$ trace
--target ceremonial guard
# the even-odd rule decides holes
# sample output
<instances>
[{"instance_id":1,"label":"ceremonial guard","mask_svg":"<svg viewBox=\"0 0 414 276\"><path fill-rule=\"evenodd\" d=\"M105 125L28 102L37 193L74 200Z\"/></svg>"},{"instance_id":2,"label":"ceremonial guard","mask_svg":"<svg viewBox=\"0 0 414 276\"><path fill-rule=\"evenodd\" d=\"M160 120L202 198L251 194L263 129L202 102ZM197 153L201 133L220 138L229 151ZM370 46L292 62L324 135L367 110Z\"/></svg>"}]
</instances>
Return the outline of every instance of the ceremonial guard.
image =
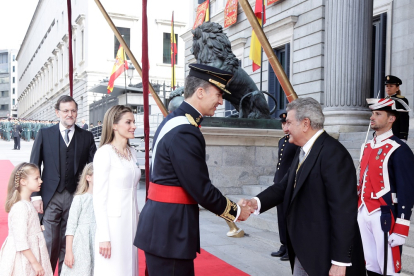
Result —
<instances>
[{"instance_id":1,"label":"ceremonial guard","mask_svg":"<svg viewBox=\"0 0 414 276\"><path fill-rule=\"evenodd\" d=\"M168 115L158 128L154 137L152 160L150 172L150 184L148 192L148 199L141 213L134 244L145 252L147 267L150 276L167 275L182 275L189 276L194 275L194 260L200 251L199 210L198 204L228 221L245 220L250 214L249 206L240 206L223 196L221 192L211 183L206 162L205 141L199 128L204 116L213 116L218 105L223 104L222 92L231 93L224 88L233 75L217 68L199 64L189 64L190 72L186 79L184 96L185 100L178 109Z\"/></svg>"},{"instance_id":2,"label":"ceremonial guard","mask_svg":"<svg viewBox=\"0 0 414 276\"><path fill-rule=\"evenodd\" d=\"M289 137L288 130L286 126L286 121L287 113L283 113L279 115L283 130L286 135L279 140L278 147L278 158L276 171L275 176L273 182L276 183L280 182L290 167L297 150L299 147L293 143L289 143ZM270 256L276 257L280 257L280 260L285 261L289 260L287 249L286 230L286 220L283 209L283 204L279 204L277 207L278 227L279 233L279 237L281 245L277 252L272 252Z\"/></svg>"},{"instance_id":3,"label":"ceremonial guard","mask_svg":"<svg viewBox=\"0 0 414 276\"><path fill-rule=\"evenodd\" d=\"M371 128L376 131L374 138L361 146L361 152L358 191L358 221L362 238L367 271L369 276L376 275L398 275L401 270L401 257L402 247L409 233L410 219L414 201L414 155L410 148L394 134L392 128L397 116L396 112L409 112L406 108L399 109L393 99L366 99L373 113L370 119Z\"/></svg>"},{"instance_id":4,"label":"ceremonial guard","mask_svg":"<svg viewBox=\"0 0 414 276\"><path fill-rule=\"evenodd\" d=\"M395 76L391 75L387 75L385 78L385 89L387 94L386 98L390 98L394 100L397 109L401 109L408 110L409 103L407 99L402 95L399 87L402 83L401 79ZM406 142L408 138L409 126L409 116L408 112L398 112L395 123L393 123L392 130L395 136Z\"/></svg>"}]
</instances>

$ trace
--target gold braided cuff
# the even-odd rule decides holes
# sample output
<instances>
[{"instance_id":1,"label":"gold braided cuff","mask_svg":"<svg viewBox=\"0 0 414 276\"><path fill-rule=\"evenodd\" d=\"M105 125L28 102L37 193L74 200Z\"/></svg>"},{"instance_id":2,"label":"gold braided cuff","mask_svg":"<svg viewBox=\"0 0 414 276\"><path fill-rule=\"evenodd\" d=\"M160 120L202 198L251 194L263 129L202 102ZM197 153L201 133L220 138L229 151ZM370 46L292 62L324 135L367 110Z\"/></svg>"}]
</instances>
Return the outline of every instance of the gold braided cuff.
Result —
<instances>
[{"instance_id":1,"label":"gold braided cuff","mask_svg":"<svg viewBox=\"0 0 414 276\"><path fill-rule=\"evenodd\" d=\"M228 221L233 222L234 222L235 218L235 216L237 213L237 208L238 210L237 204L233 202L226 197L227 203L226 207L224 211L220 216L221 217Z\"/></svg>"}]
</instances>

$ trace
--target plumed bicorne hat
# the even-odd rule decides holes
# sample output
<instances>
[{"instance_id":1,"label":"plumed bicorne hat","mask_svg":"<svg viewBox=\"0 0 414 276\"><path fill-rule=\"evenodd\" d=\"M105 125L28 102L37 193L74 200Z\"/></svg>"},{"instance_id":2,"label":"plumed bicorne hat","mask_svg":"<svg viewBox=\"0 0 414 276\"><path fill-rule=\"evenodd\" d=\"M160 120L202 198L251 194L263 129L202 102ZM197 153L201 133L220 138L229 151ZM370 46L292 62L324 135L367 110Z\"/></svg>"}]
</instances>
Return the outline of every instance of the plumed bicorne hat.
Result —
<instances>
[{"instance_id":1,"label":"plumed bicorne hat","mask_svg":"<svg viewBox=\"0 0 414 276\"><path fill-rule=\"evenodd\" d=\"M374 98L368 98L367 101L368 105L371 110L389 111L400 112L408 112L411 110L409 106L403 101L398 101L402 104L402 108L398 109L397 109L395 100L390 98L382 98L378 99Z\"/></svg>"}]
</instances>

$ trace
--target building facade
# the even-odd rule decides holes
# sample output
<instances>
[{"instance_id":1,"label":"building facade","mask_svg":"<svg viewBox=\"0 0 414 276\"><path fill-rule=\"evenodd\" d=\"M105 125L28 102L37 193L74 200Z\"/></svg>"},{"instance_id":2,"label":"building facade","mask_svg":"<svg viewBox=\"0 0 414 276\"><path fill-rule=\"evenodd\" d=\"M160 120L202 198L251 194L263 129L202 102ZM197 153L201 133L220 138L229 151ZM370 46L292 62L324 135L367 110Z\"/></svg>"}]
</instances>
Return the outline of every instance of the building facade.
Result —
<instances>
[{"instance_id":1,"label":"building facade","mask_svg":"<svg viewBox=\"0 0 414 276\"><path fill-rule=\"evenodd\" d=\"M18 85L17 76L17 60L16 62L17 50L0 50L0 117L17 117L17 89Z\"/></svg>"},{"instance_id":2,"label":"building facade","mask_svg":"<svg viewBox=\"0 0 414 276\"><path fill-rule=\"evenodd\" d=\"M58 97L62 95L69 95L68 30L66 1L60 0L40 0L17 57L20 69L18 75L19 88L18 93L19 117L43 120L50 120L55 118L54 105ZM94 87L108 80L111 74L119 44L109 26L94 1L72 0L72 43L74 78L73 95L78 104L78 120L84 119L89 122L89 105L105 96L105 94L89 91ZM174 8L172 1L162 0L148 2L148 26L149 40L150 80L154 83L170 83L171 75L171 65L168 53L170 43L169 38L171 31L171 15ZM137 61L141 63L142 28L142 1L124 0L113 1L103 0L101 2L133 53ZM180 37L188 28L187 23L189 19L187 11L175 10L175 32L178 38L178 58L176 73L177 82L182 85L184 77L184 44ZM135 84L142 81L136 70L133 78L129 80L124 73L116 79L115 85L126 87L129 83ZM154 101L150 100L152 104L151 113L161 113Z\"/></svg>"},{"instance_id":3,"label":"building facade","mask_svg":"<svg viewBox=\"0 0 414 276\"><path fill-rule=\"evenodd\" d=\"M414 68L414 41L412 35L414 28L414 1L386 0L351 0L347 1L325 0L280 0L266 7L266 20L264 31L275 53L282 65L294 89L299 97L312 97L322 103L326 117L325 125L330 131L341 132L366 130L370 113L364 98L371 97L384 96L384 76L388 74L395 75L402 79L401 91L413 108ZM237 22L224 30L232 44L232 49L244 69L253 79L259 88L260 70L252 72L252 62L249 57L251 35L252 29L239 3ZM273 94L279 102L275 116L285 109L287 102L286 98L264 53L263 59L262 90ZM210 0L210 20L224 26L224 9L228 0ZM186 65L196 61L190 50L192 42L191 29L182 35L186 50ZM194 0L188 11L192 15L191 22L195 21L196 9L200 1ZM254 11L255 0L248 0ZM221 108L233 108L228 105ZM414 127L413 118L410 127ZM414 113L410 112L411 119Z\"/></svg>"}]
</instances>

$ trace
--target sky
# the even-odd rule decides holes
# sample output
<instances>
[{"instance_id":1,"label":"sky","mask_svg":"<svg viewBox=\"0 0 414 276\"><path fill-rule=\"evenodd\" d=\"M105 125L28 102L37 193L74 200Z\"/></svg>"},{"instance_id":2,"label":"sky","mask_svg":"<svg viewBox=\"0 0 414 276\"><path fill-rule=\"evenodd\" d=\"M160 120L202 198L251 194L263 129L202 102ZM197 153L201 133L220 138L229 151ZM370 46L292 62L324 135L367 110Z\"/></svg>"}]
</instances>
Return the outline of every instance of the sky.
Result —
<instances>
[{"instance_id":1,"label":"sky","mask_svg":"<svg viewBox=\"0 0 414 276\"><path fill-rule=\"evenodd\" d=\"M38 3L38 0L0 0L1 4L0 29L0 50L7 49L19 49L30 23Z\"/></svg>"}]
</instances>

